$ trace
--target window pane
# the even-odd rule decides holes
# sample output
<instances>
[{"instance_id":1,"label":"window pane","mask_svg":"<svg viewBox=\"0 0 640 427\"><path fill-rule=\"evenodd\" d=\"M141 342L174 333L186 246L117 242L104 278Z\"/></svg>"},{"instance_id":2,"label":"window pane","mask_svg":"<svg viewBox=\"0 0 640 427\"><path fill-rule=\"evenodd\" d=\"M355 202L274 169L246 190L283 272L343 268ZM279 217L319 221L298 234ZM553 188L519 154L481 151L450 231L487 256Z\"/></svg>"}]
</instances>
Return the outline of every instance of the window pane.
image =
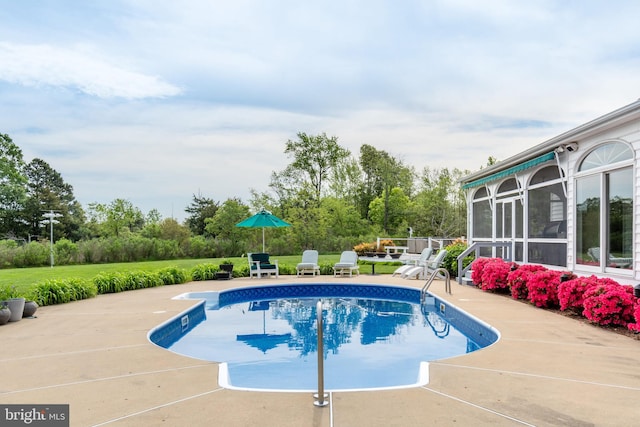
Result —
<instances>
[{"instance_id":1,"label":"window pane","mask_svg":"<svg viewBox=\"0 0 640 427\"><path fill-rule=\"evenodd\" d=\"M632 256L633 210L632 196L633 188L633 176L631 168L613 172L608 175L608 209L609 215L608 234L609 257L606 264L608 267L632 269Z\"/></svg>"},{"instance_id":2,"label":"window pane","mask_svg":"<svg viewBox=\"0 0 640 427\"><path fill-rule=\"evenodd\" d=\"M499 240L503 237L503 219L504 221L503 212L503 204L501 203L496 203L496 235Z\"/></svg>"},{"instance_id":3,"label":"window pane","mask_svg":"<svg viewBox=\"0 0 640 427\"><path fill-rule=\"evenodd\" d=\"M557 166L549 166L542 169L535 174L530 181L530 185L538 184L560 178L559 170Z\"/></svg>"},{"instance_id":4,"label":"window pane","mask_svg":"<svg viewBox=\"0 0 640 427\"><path fill-rule=\"evenodd\" d=\"M513 261L518 262L522 262L524 258L523 257L523 247L524 247L522 242L516 242L515 245L515 252Z\"/></svg>"},{"instance_id":5,"label":"window pane","mask_svg":"<svg viewBox=\"0 0 640 427\"><path fill-rule=\"evenodd\" d=\"M516 225L515 223L516 231L516 238L522 238L523 236L523 206L521 200L517 200L513 203L515 203L516 217Z\"/></svg>"},{"instance_id":6,"label":"window pane","mask_svg":"<svg viewBox=\"0 0 640 427\"><path fill-rule=\"evenodd\" d=\"M510 191L516 190L518 187L516 180L513 178L502 183L499 187L497 192L498 194Z\"/></svg>"},{"instance_id":7,"label":"window pane","mask_svg":"<svg viewBox=\"0 0 640 427\"><path fill-rule=\"evenodd\" d=\"M579 168L579 171L584 171L598 167L608 165L625 160L629 160L633 158L633 154L630 148L625 143L608 143L600 146L592 151L583 161Z\"/></svg>"},{"instance_id":8,"label":"window pane","mask_svg":"<svg viewBox=\"0 0 640 427\"><path fill-rule=\"evenodd\" d=\"M528 247L528 262L559 266L566 266L567 252L566 243L539 243L529 242Z\"/></svg>"},{"instance_id":9,"label":"window pane","mask_svg":"<svg viewBox=\"0 0 640 427\"><path fill-rule=\"evenodd\" d=\"M485 200L486 201L474 202L473 205L473 238L491 238L492 232L492 214L489 201Z\"/></svg>"},{"instance_id":10,"label":"window pane","mask_svg":"<svg viewBox=\"0 0 640 427\"><path fill-rule=\"evenodd\" d=\"M504 203L503 206L504 217L503 226L503 234L504 238L511 238L512 236L513 217L512 212L512 203Z\"/></svg>"},{"instance_id":11,"label":"window pane","mask_svg":"<svg viewBox=\"0 0 640 427\"><path fill-rule=\"evenodd\" d=\"M599 255L600 239L600 175L592 176L581 178L576 181L576 262L580 264L593 265L600 265Z\"/></svg>"},{"instance_id":12,"label":"window pane","mask_svg":"<svg viewBox=\"0 0 640 427\"><path fill-rule=\"evenodd\" d=\"M478 189L475 193L473 198L475 199L473 200L479 199L485 197L487 197L487 192L485 187Z\"/></svg>"},{"instance_id":13,"label":"window pane","mask_svg":"<svg viewBox=\"0 0 640 427\"><path fill-rule=\"evenodd\" d=\"M562 185L560 183L536 189L529 190L529 214L528 218L529 234L529 238L566 238L566 220L567 204Z\"/></svg>"}]
</instances>

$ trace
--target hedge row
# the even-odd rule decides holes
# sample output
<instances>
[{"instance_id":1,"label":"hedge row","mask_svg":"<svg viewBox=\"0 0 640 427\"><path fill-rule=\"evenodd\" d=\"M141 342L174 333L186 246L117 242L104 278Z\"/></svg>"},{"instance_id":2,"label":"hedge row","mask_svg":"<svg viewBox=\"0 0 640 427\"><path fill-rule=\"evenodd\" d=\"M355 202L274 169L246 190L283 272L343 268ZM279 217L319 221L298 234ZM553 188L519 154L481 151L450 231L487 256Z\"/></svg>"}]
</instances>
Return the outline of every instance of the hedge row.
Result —
<instances>
[{"instance_id":1,"label":"hedge row","mask_svg":"<svg viewBox=\"0 0 640 427\"><path fill-rule=\"evenodd\" d=\"M484 291L508 293L515 299L526 300L537 307L546 308L558 308L563 311L569 311L583 316L593 323L604 326L614 325L626 327L631 330L640 332L640 298L635 298L633 286L622 285L612 279L593 276L580 277L570 272L551 270L539 265L523 265L507 262L499 258L479 258L472 263L472 281Z\"/></svg>"},{"instance_id":2,"label":"hedge row","mask_svg":"<svg viewBox=\"0 0 640 427\"><path fill-rule=\"evenodd\" d=\"M192 281L214 280L220 270L219 265L210 263L196 265L190 270L181 269L177 267L167 267L155 272L137 271L118 273L100 273L90 281L76 278L48 280L35 286L25 295L20 295L11 287L0 288L0 301L15 297L22 297L34 301L40 306L59 304L94 297L99 294L117 293L131 290L186 283ZM233 273L233 277L249 277L249 265L235 266ZM296 268L292 265L284 264L279 266L279 273L285 275L296 275ZM329 263L320 264L320 272L324 275L333 275L333 264Z\"/></svg>"}]
</instances>

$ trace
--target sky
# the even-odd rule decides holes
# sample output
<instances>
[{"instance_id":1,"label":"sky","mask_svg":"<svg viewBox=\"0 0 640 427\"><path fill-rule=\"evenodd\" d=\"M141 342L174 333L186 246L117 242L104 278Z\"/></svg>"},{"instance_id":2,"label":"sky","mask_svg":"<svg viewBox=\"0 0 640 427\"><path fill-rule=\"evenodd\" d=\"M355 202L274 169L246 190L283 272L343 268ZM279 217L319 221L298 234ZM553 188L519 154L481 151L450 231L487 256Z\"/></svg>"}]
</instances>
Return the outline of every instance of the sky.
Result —
<instances>
[{"instance_id":1,"label":"sky","mask_svg":"<svg viewBox=\"0 0 640 427\"><path fill-rule=\"evenodd\" d=\"M184 219L195 194L221 202L236 196L248 203L251 190L267 192L272 172L280 172L293 160L284 154L285 144L299 133L332 135L357 158L363 143L385 151L419 171L426 167L478 171L491 155L501 161L559 134L637 100L640 96L640 2L633 0L480 0L327 0L323 2L238 0L46 0L28 1L0 0L0 133L8 134L21 149L26 162L39 157L61 174L85 209L92 202L107 204L117 198L126 199L145 213L156 208L164 218Z\"/></svg>"}]
</instances>

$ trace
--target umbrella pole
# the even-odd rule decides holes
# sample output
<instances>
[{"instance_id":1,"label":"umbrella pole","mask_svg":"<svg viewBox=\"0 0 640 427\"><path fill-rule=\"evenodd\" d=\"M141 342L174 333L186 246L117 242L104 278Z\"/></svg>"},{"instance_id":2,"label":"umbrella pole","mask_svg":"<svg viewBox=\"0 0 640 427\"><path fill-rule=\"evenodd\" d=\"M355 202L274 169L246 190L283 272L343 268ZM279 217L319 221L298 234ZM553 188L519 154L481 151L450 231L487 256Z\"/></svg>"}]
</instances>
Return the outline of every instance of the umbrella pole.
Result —
<instances>
[{"instance_id":1,"label":"umbrella pole","mask_svg":"<svg viewBox=\"0 0 640 427\"><path fill-rule=\"evenodd\" d=\"M265 229L263 226L262 231L262 238L263 254L265 251Z\"/></svg>"}]
</instances>

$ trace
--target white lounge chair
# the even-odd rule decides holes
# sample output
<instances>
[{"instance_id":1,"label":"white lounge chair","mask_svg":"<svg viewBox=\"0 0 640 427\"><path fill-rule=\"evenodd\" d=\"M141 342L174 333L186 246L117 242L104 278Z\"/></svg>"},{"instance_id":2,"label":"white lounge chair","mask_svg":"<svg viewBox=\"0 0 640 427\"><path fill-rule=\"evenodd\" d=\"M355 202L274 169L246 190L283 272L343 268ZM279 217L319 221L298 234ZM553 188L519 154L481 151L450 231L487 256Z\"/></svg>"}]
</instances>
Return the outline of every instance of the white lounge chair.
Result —
<instances>
[{"instance_id":1,"label":"white lounge chair","mask_svg":"<svg viewBox=\"0 0 640 427\"><path fill-rule=\"evenodd\" d=\"M425 279L428 273L430 273L441 267L441 265L447 253L446 249L441 249L433 260L429 262L422 266L415 266L403 273L401 277L407 279L416 278Z\"/></svg>"},{"instance_id":2,"label":"white lounge chair","mask_svg":"<svg viewBox=\"0 0 640 427\"><path fill-rule=\"evenodd\" d=\"M296 268L297 272L297 276L302 276L309 273L315 276L316 274L320 275L320 268L318 264L318 259L319 255L317 250L305 250L302 255L302 259L300 263L297 264Z\"/></svg>"},{"instance_id":3,"label":"white lounge chair","mask_svg":"<svg viewBox=\"0 0 640 427\"><path fill-rule=\"evenodd\" d=\"M431 247L426 247L428 248L423 249L418 260L413 262L409 264L404 265L398 268L392 273L392 277L397 275L402 276L406 272L416 266L422 266L426 265L428 261L431 256L433 251Z\"/></svg>"},{"instance_id":4,"label":"white lounge chair","mask_svg":"<svg viewBox=\"0 0 640 427\"><path fill-rule=\"evenodd\" d=\"M343 276L347 271L350 277L352 277L354 270L358 276L359 275L358 256L355 251L344 251L341 255L339 262L333 266L334 273L334 277L337 277L338 275Z\"/></svg>"}]
</instances>

